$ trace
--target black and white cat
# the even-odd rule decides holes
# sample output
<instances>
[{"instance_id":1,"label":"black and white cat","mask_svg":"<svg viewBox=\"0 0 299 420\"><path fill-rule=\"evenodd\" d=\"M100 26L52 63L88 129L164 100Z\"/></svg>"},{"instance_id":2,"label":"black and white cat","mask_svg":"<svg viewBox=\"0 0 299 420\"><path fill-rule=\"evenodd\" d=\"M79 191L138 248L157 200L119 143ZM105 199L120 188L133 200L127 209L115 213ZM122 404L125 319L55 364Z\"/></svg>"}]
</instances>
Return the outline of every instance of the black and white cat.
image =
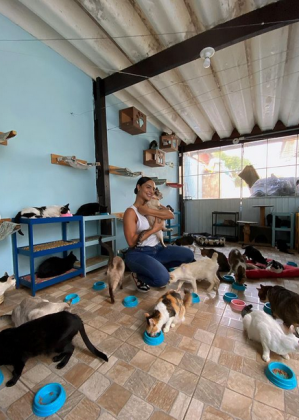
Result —
<instances>
[{"instance_id":1,"label":"black and white cat","mask_svg":"<svg viewBox=\"0 0 299 420\"><path fill-rule=\"evenodd\" d=\"M95 215L99 213L106 213L108 208L106 207L108 206L103 206L96 202L92 203L88 203L81 206L80 206L75 215L75 216L79 215L84 216L90 216Z\"/></svg>"},{"instance_id":2,"label":"black and white cat","mask_svg":"<svg viewBox=\"0 0 299 420\"><path fill-rule=\"evenodd\" d=\"M268 262L266 269L267 270L277 273L279 273L283 272L284 268L282 264L279 262L275 260L271 260L273 261Z\"/></svg>"},{"instance_id":3,"label":"black and white cat","mask_svg":"<svg viewBox=\"0 0 299 420\"><path fill-rule=\"evenodd\" d=\"M20 223L20 219L23 218L43 218L60 217L62 213L63 214L67 214L69 211L69 204L63 206L53 205L51 206L33 207L24 208L15 216L14 221L16 223ZM20 230L17 232L22 235L24 235L22 231Z\"/></svg>"},{"instance_id":4,"label":"black and white cat","mask_svg":"<svg viewBox=\"0 0 299 420\"><path fill-rule=\"evenodd\" d=\"M57 276L62 274L73 268L74 262L78 261L75 255L71 251L68 256L64 258L56 257L52 257L47 259L40 264L37 270L36 274L38 278L45 278Z\"/></svg>"}]
</instances>

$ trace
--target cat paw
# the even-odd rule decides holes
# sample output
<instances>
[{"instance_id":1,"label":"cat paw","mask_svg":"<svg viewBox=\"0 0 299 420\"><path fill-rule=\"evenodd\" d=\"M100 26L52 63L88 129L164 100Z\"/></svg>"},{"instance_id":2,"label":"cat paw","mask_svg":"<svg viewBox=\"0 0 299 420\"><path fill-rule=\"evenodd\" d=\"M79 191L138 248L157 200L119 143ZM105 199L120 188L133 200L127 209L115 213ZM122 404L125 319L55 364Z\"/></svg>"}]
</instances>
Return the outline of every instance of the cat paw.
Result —
<instances>
[{"instance_id":1,"label":"cat paw","mask_svg":"<svg viewBox=\"0 0 299 420\"><path fill-rule=\"evenodd\" d=\"M290 358L291 357L287 354L285 355L281 355L284 359L289 360Z\"/></svg>"},{"instance_id":2,"label":"cat paw","mask_svg":"<svg viewBox=\"0 0 299 420\"><path fill-rule=\"evenodd\" d=\"M163 331L166 333L169 332L169 327L165 327Z\"/></svg>"},{"instance_id":3,"label":"cat paw","mask_svg":"<svg viewBox=\"0 0 299 420\"><path fill-rule=\"evenodd\" d=\"M269 362L270 361L270 357L268 356L263 355L262 358L262 360L266 361L264 362Z\"/></svg>"},{"instance_id":4,"label":"cat paw","mask_svg":"<svg viewBox=\"0 0 299 420\"><path fill-rule=\"evenodd\" d=\"M173 323L172 323L171 326L171 328L173 328L177 325Z\"/></svg>"}]
</instances>

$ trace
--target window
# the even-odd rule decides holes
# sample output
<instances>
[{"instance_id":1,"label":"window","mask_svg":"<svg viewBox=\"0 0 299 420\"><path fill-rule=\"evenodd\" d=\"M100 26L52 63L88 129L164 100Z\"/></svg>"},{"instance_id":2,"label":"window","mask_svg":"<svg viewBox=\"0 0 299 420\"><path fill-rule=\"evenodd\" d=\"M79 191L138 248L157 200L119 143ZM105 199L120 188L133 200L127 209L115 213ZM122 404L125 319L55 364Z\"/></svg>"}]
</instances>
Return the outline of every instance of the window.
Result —
<instances>
[{"instance_id":1,"label":"window","mask_svg":"<svg viewBox=\"0 0 299 420\"><path fill-rule=\"evenodd\" d=\"M201 199L216 199L271 196L290 196L299 195L299 170L298 139L296 135L287 137L278 138L204 150L184 153L183 162L184 198ZM250 188L239 176L240 172L248 165L253 166L260 178Z\"/></svg>"}]
</instances>

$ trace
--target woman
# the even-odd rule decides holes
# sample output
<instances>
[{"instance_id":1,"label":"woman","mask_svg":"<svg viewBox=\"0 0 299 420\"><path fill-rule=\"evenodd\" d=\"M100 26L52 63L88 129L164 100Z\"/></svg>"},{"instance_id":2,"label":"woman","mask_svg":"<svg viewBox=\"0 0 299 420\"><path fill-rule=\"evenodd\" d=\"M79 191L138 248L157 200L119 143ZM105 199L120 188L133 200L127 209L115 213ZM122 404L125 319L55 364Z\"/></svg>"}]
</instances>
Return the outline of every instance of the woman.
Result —
<instances>
[{"instance_id":1,"label":"woman","mask_svg":"<svg viewBox=\"0 0 299 420\"><path fill-rule=\"evenodd\" d=\"M194 257L192 251L186 248L175 246L163 247L155 234L163 228L163 222L167 219L173 219L174 215L170 210L163 206L161 210L155 210L148 208L147 203L153 196L156 188L153 179L146 177L142 177L137 182L134 192L136 195L136 199L133 205L126 210L124 216L124 234L129 247L125 257L125 261L127 266L131 271L138 290L142 292L147 292L151 286L156 287L165 287L169 280L169 274L167 268L178 266L184 263L188 263L194 261ZM156 216L154 226L151 228L145 215ZM141 245L136 246L139 233L146 230Z\"/></svg>"}]
</instances>

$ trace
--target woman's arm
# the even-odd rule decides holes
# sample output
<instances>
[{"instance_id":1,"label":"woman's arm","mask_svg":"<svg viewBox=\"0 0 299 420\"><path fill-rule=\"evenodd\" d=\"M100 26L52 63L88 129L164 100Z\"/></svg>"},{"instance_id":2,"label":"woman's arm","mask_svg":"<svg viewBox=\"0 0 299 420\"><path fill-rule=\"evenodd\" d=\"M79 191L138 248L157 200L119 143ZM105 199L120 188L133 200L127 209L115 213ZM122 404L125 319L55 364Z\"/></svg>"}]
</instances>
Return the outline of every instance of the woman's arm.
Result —
<instances>
[{"instance_id":1,"label":"woman's arm","mask_svg":"<svg viewBox=\"0 0 299 420\"><path fill-rule=\"evenodd\" d=\"M124 226L124 234L129 247L133 247L136 245L139 234L136 233L137 227L137 217L135 211L130 208L125 211L123 220ZM145 232L142 239L143 241L145 240L154 233L155 233L163 228L162 227L163 221L159 222L158 223L157 218L154 225L152 228Z\"/></svg>"},{"instance_id":2,"label":"woman's arm","mask_svg":"<svg viewBox=\"0 0 299 420\"><path fill-rule=\"evenodd\" d=\"M172 219L174 219L174 215L169 209L165 208L161 209L163 210L150 209L146 204L143 205L138 207L138 209L139 213L145 216L148 215L152 216L157 217L163 220Z\"/></svg>"}]
</instances>

